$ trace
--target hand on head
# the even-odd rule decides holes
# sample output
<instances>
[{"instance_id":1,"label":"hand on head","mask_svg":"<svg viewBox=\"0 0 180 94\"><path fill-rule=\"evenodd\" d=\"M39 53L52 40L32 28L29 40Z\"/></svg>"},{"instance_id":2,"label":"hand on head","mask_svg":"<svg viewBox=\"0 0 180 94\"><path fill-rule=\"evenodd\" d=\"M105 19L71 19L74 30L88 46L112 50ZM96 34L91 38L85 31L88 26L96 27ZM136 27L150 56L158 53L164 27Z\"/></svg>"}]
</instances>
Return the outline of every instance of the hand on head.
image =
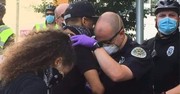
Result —
<instances>
[{"instance_id":1,"label":"hand on head","mask_svg":"<svg viewBox=\"0 0 180 94\"><path fill-rule=\"evenodd\" d=\"M73 46L81 45L87 47L92 48L95 42L96 42L98 41L94 39L85 35L76 35L74 36L73 36L70 38L73 43Z\"/></svg>"}]
</instances>

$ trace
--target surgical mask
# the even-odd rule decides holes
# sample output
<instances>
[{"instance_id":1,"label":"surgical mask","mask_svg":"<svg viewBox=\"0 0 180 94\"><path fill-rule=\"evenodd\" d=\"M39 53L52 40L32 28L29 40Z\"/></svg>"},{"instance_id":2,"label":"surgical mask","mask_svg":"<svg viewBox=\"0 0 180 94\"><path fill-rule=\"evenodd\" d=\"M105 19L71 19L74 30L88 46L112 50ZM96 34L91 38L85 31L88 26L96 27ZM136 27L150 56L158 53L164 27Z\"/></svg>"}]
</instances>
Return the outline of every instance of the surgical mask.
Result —
<instances>
[{"instance_id":1,"label":"surgical mask","mask_svg":"<svg viewBox=\"0 0 180 94\"><path fill-rule=\"evenodd\" d=\"M47 15L46 18L46 22L49 24L54 22L55 16L53 15Z\"/></svg>"},{"instance_id":2,"label":"surgical mask","mask_svg":"<svg viewBox=\"0 0 180 94\"><path fill-rule=\"evenodd\" d=\"M116 53L119 49L119 47L114 44L109 44L111 45L107 44L109 45L103 45L103 47L108 54L110 55Z\"/></svg>"},{"instance_id":3,"label":"surgical mask","mask_svg":"<svg viewBox=\"0 0 180 94\"><path fill-rule=\"evenodd\" d=\"M165 35L169 35L173 33L177 28L177 21L175 19L167 17L166 17L162 19L161 19L158 24L158 28L159 32Z\"/></svg>"}]
</instances>

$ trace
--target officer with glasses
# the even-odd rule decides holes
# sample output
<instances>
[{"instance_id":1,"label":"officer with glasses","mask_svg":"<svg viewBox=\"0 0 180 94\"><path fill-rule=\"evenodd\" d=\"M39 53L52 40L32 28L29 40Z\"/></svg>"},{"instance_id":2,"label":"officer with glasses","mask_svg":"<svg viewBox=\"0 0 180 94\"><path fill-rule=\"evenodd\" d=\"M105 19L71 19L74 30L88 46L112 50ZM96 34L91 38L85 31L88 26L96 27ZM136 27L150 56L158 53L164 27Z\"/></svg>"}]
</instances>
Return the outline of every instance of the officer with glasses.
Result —
<instances>
[{"instance_id":1,"label":"officer with glasses","mask_svg":"<svg viewBox=\"0 0 180 94\"><path fill-rule=\"evenodd\" d=\"M142 47L137 43L133 41L132 40L129 36L125 34L125 31L123 22L121 18L118 14L111 12L106 12L101 15L96 24L95 31L95 39L88 37L84 35L80 35L72 36L71 39L73 42L73 46L80 45L88 47L92 49L95 55L102 70L102 72L100 76L102 82L105 87L105 94L152 94L152 88L150 83L148 83L150 70L152 67L152 60L150 55L146 50L144 47Z\"/></svg>"},{"instance_id":2,"label":"officer with glasses","mask_svg":"<svg viewBox=\"0 0 180 94\"><path fill-rule=\"evenodd\" d=\"M63 4L59 4L56 8L54 12L55 14L55 18L56 24L58 24L60 29L64 29L62 28L66 25L65 22L64 18L62 16L67 8L68 8L69 4L67 3L61 3Z\"/></svg>"}]
</instances>

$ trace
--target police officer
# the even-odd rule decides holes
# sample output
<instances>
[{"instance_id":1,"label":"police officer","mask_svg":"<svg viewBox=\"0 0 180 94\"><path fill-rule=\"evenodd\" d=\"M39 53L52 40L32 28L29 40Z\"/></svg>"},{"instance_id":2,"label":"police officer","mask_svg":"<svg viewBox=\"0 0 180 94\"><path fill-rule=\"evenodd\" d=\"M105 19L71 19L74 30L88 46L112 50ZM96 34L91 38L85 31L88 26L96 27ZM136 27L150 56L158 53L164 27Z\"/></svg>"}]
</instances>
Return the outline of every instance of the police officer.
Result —
<instances>
[{"instance_id":1,"label":"police officer","mask_svg":"<svg viewBox=\"0 0 180 94\"><path fill-rule=\"evenodd\" d=\"M59 29L59 26L56 24L55 19L55 13L54 12L56 7L50 4L50 5L47 6L45 10L45 15L46 19L45 17L45 23L40 24L36 24L33 28L33 31L37 32L41 30L52 29Z\"/></svg>"},{"instance_id":2,"label":"police officer","mask_svg":"<svg viewBox=\"0 0 180 94\"><path fill-rule=\"evenodd\" d=\"M92 48L100 66L103 72L100 76L103 83L105 87L105 94L121 94L119 93L126 94L152 94L152 91L151 84L146 81L149 79L149 74L151 67L152 69L152 64L150 54L142 47L137 43L133 41L130 37L125 34L124 26L123 22L121 18L118 14L111 12L106 12L101 15L96 24L95 30L95 34L96 38L99 42L92 38L88 37L84 35L80 35L72 36L71 39L74 43L73 45L75 46L77 45L81 45Z\"/></svg>"},{"instance_id":3,"label":"police officer","mask_svg":"<svg viewBox=\"0 0 180 94\"><path fill-rule=\"evenodd\" d=\"M65 21L62 15L63 15L65 11L69 5L68 3L62 3L64 4L60 4L56 7L55 12L55 16L56 24L58 24L61 30L65 25Z\"/></svg>"},{"instance_id":4,"label":"police officer","mask_svg":"<svg viewBox=\"0 0 180 94\"><path fill-rule=\"evenodd\" d=\"M154 90L155 94L165 93L168 94L179 94L180 92L180 84L179 86L180 78L180 35L178 27L179 27L179 17L180 11L179 7L180 7L179 3L175 0L161 0L156 4L155 9L155 14L156 18L155 19L156 27L158 31L155 37L151 39L150 39L144 43L150 50L151 51L154 63L153 74L152 78L154 85Z\"/></svg>"},{"instance_id":5,"label":"police officer","mask_svg":"<svg viewBox=\"0 0 180 94\"><path fill-rule=\"evenodd\" d=\"M14 34L12 29L6 25L4 24L3 19L4 16L6 12L6 9L4 5L0 3L0 51L1 49L0 53L2 54L2 50L6 48L6 45L7 47L10 43L14 42L14 37L13 36Z\"/></svg>"}]
</instances>

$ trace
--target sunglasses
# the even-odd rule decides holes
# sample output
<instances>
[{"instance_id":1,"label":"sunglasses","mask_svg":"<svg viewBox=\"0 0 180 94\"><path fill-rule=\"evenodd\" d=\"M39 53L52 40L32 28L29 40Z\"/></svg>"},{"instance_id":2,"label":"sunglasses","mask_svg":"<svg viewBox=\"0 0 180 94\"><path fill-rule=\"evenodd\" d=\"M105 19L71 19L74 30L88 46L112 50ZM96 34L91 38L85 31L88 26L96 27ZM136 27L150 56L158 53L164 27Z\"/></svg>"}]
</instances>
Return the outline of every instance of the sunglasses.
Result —
<instances>
[{"instance_id":1,"label":"sunglasses","mask_svg":"<svg viewBox=\"0 0 180 94\"><path fill-rule=\"evenodd\" d=\"M46 15L54 15L54 13L46 13Z\"/></svg>"},{"instance_id":2,"label":"sunglasses","mask_svg":"<svg viewBox=\"0 0 180 94\"><path fill-rule=\"evenodd\" d=\"M101 41L101 43L110 44L111 44L111 43L114 39L119 33L120 32L122 32L120 31L124 28L122 27L121 26L120 30L116 33L115 34L113 37L107 40Z\"/></svg>"}]
</instances>

